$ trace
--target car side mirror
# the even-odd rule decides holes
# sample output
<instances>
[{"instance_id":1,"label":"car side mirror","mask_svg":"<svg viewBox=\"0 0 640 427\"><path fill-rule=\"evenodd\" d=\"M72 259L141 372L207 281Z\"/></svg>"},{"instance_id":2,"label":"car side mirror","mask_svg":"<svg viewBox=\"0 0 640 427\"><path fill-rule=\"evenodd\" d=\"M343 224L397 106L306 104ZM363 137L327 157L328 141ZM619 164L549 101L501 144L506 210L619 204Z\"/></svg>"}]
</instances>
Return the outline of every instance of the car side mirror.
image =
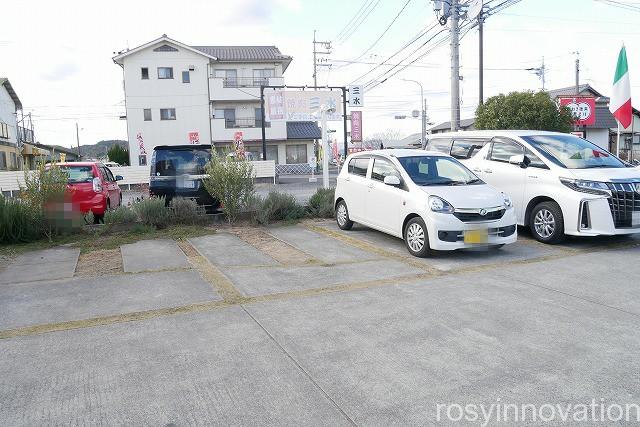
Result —
<instances>
[{"instance_id":1,"label":"car side mirror","mask_svg":"<svg viewBox=\"0 0 640 427\"><path fill-rule=\"evenodd\" d=\"M124 179L123 176L119 175L116 175L115 178L116 181L120 181Z\"/></svg>"},{"instance_id":2,"label":"car side mirror","mask_svg":"<svg viewBox=\"0 0 640 427\"><path fill-rule=\"evenodd\" d=\"M392 186L397 186L401 185L401 183L400 178L394 175L388 175L390 176L385 176L384 180L384 184Z\"/></svg>"},{"instance_id":3,"label":"car side mirror","mask_svg":"<svg viewBox=\"0 0 640 427\"><path fill-rule=\"evenodd\" d=\"M521 155L514 155L509 158L509 163L512 164L521 166L525 165L525 158L524 154L519 154Z\"/></svg>"}]
</instances>

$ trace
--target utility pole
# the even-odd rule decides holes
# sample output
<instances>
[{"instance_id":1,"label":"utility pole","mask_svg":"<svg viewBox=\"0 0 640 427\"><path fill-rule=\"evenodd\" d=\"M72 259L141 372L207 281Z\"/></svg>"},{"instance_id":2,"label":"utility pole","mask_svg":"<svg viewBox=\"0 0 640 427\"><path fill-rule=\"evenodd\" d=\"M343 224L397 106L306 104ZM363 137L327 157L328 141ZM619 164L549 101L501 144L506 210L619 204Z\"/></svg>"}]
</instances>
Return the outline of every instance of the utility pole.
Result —
<instances>
[{"instance_id":1,"label":"utility pole","mask_svg":"<svg viewBox=\"0 0 640 427\"><path fill-rule=\"evenodd\" d=\"M80 150L79 133L79 129L77 121L76 123L76 134L77 146L77 150L78 162L80 159Z\"/></svg>"},{"instance_id":2,"label":"utility pole","mask_svg":"<svg viewBox=\"0 0 640 427\"><path fill-rule=\"evenodd\" d=\"M316 30L314 30L313 43L313 77L314 87L317 87L317 66L330 66L325 58L318 60L316 55L329 55L331 48L331 41L316 41ZM321 45L321 50L318 50L318 45Z\"/></svg>"},{"instance_id":3,"label":"utility pole","mask_svg":"<svg viewBox=\"0 0 640 427\"><path fill-rule=\"evenodd\" d=\"M479 41L479 105L483 105L483 26L484 18L482 12L482 10L478 16Z\"/></svg>"},{"instance_id":4,"label":"utility pole","mask_svg":"<svg viewBox=\"0 0 640 427\"><path fill-rule=\"evenodd\" d=\"M459 67L459 0L451 0L450 12L451 16L450 24L451 42L450 46L451 48L451 131L455 131L459 130L460 112L459 83L460 82Z\"/></svg>"},{"instance_id":5,"label":"utility pole","mask_svg":"<svg viewBox=\"0 0 640 427\"><path fill-rule=\"evenodd\" d=\"M542 87L542 91L546 90L545 89L545 78L546 70L545 66L544 57L542 57L542 63L540 67L528 68L524 69L527 71L532 71L535 75L541 79Z\"/></svg>"},{"instance_id":6,"label":"utility pole","mask_svg":"<svg viewBox=\"0 0 640 427\"><path fill-rule=\"evenodd\" d=\"M577 52L572 52L576 55L575 64L575 95L579 95L580 92L579 87L579 80L580 66L579 51L575 51Z\"/></svg>"}]
</instances>

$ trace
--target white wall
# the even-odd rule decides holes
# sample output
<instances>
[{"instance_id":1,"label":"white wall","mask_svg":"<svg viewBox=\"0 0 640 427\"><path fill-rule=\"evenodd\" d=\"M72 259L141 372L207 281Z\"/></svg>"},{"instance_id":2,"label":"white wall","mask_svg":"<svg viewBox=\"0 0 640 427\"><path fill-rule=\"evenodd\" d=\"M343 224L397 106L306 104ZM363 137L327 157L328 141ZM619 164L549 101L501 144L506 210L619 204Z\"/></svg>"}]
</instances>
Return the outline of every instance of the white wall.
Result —
<instances>
[{"instance_id":1,"label":"white wall","mask_svg":"<svg viewBox=\"0 0 640 427\"><path fill-rule=\"evenodd\" d=\"M16 108L13 100L3 85L0 88L0 122L7 123L9 130L9 139L0 139L2 141L11 143L15 145L17 144L17 127Z\"/></svg>"},{"instance_id":2,"label":"white wall","mask_svg":"<svg viewBox=\"0 0 640 427\"><path fill-rule=\"evenodd\" d=\"M586 139L591 142L608 151L609 149L609 129L593 129L587 128L587 134Z\"/></svg>"},{"instance_id":3,"label":"white wall","mask_svg":"<svg viewBox=\"0 0 640 427\"><path fill-rule=\"evenodd\" d=\"M132 165L138 165L139 146L137 139L138 132L142 134L149 164L154 147L158 145L170 145L189 144L188 133L194 131L199 132L201 144L209 144L211 140L209 114L208 69L209 58L175 45L179 52L154 52L153 48L170 43L160 42L157 44L123 58L129 147ZM160 108L176 108L176 120L160 120ZM157 67L173 67L173 79L158 79ZM195 66L195 70L190 72L190 83L182 83L182 71L188 71L190 66ZM144 108L152 109L152 121L144 121ZM141 79L141 67L149 68L149 80Z\"/></svg>"}]
</instances>

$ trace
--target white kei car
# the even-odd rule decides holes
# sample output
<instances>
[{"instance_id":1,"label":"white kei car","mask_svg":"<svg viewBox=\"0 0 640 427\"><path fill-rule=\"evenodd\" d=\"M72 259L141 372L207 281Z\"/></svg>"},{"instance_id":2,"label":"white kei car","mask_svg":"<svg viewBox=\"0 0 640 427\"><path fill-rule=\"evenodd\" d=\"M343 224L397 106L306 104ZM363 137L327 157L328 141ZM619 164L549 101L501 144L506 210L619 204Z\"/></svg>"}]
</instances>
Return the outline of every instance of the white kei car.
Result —
<instances>
[{"instance_id":1,"label":"white kei car","mask_svg":"<svg viewBox=\"0 0 640 427\"><path fill-rule=\"evenodd\" d=\"M451 250L481 246L499 247L517 240L516 218L510 197L486 184L458 161L450 156L440 153L409 149L394 149L362 152L348 157L337 179L335 194L336 220L339 227L344 230L350 229L355 222L404 239L409 252L416 256L425 256L432 250Z\"/></svg>"}]
</instances>

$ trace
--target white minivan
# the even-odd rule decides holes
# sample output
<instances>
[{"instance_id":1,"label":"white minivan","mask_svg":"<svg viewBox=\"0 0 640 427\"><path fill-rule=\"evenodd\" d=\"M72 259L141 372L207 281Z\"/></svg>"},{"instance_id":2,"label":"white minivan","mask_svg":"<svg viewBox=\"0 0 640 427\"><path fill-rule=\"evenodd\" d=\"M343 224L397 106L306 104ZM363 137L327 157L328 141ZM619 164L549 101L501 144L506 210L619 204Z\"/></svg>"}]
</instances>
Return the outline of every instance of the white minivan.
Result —
<instances>
[{"instance_id":1,"label":"white minivan","mask_svg":"<svg viewBox=\"0 0 640 427\"><path fill-rule=\"evenodd\" d=\"M484 181L509 195L513 201L518 224L530 227L533 236L542 243L559 243L565 235L588 236L640 233L640 170L623 162L612 154L591 142L571 134L530 130L489 130L435 134L430 136L426 144L426 150L443 152L459 159Z\"/></svg>"},{"instance_id":2,"label":"white minivan","mask_svg":"<svg viewBox=\"0 0 640 427\"><path fill-rule=\"evenodd\" d=\"M517 238L516 220L510 197L486 184L456 159L440 153L431 153L415 149L393 149L369 151L349 155L338 176L335 192L336 222L342 230L350 229L355 222L404 239L409 252L416 256L425 256L432 250L452 250L482 245L496 247L515 242Z\"/></svg>"}]
</instances>

